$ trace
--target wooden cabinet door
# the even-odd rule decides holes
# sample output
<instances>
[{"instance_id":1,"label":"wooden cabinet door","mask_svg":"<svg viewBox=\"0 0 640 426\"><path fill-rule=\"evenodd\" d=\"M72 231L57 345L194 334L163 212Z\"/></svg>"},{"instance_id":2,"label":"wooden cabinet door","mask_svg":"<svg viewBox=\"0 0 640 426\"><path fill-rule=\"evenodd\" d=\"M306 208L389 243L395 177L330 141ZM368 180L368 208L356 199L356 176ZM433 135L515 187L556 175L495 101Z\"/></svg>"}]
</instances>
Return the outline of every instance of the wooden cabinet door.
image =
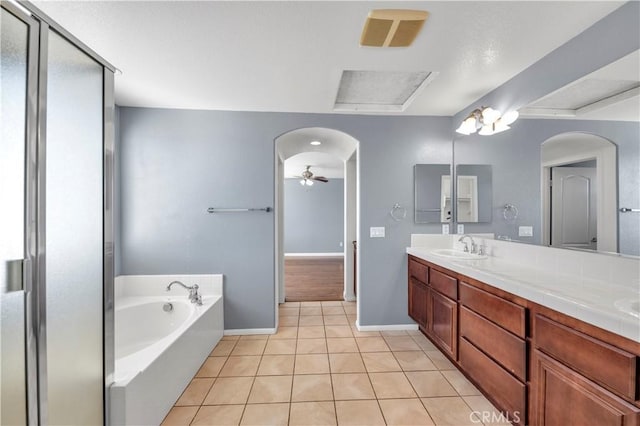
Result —
<instances>
[{"instance_id":1,"label":"wooden cabinet door","mask_svg":"<svg viewBox=\"0 0 640 426\"><path fill-rule=\"evenodd\" d=\"M421 328L426 329L427 323L427 301L428 287L424 284L412 277L410 277L408 294L409 316L417 322Z\"/></svg>"},{"instance_id":2,"label":"wooden cabinet door","mask_svg":"<svg viewBox=\"0 0 640 426\"><path fill-rule=\"evenodd\" d=\"M533 388L532 424L553 426L557 425L596 426L623 426L640 425L640 409L627 402L590 380L550 357L535 349L532 357L533 369Z\"/></svg>"},{"instance_id":3,"label":"wooden cabinet door","mask_svg":"<svg viewBox=\"0 0 640 426\"><path fill-rule=\"evenodd\" d=\"M457 359L457 302L432 289L428 294L429 295L428 312L428 334L434 339L441 349L448 353L453 359Z\"/></svg>"}]
</instances>

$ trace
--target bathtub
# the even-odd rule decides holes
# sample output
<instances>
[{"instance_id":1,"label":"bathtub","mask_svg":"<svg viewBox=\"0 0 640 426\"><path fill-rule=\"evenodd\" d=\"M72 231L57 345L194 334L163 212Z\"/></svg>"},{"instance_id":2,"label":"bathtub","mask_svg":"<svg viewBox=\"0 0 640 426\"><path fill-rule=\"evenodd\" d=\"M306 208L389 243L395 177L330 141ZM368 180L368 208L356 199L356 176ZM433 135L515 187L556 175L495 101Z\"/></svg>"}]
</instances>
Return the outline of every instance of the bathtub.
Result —
<instances>
[{"instance_id":1,"label":"bathtub","mask_svg":"<svg viewBox=\"0 0 640 426\"><path fill-rule=\"evenodd\" d=\"M160 275L154 276L119 276L115 281L115 358L114 381L110 388L110 423L114 425L159 425L222 336L224 328L223 322L222 275ZM166 286L175 279L187 285L198 284L203 298L203 306L198 306L189 302L187 289L175 286L167 293Z\"/></svg>"}]
</instances>

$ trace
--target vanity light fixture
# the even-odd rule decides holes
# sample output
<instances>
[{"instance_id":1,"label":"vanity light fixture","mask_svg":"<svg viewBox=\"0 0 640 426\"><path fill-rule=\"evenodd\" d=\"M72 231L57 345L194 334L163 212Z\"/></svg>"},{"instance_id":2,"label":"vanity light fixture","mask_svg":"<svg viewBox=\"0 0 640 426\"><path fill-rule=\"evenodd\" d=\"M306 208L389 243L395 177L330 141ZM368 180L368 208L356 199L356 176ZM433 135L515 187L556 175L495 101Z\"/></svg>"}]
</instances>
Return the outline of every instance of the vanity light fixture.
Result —
<instances>
[{"instance_id":1,"label":"vanity light fixture","mask_svg":"<svg viewBox=\"0 0 640 426\"><path fill-rule=\"evenodd\" d=\"M311 141L310 144L310 145L317 146L321 145L322 143L320 141L314 140L315 141Z\"/></svg>"},{"instance_id":2,"label":"vanity light fixture","mask_svg":"<svg viewBox=\"0 0 640 426\"><path fill-rule=\"evenodd\" d=\"M494 109L490 107L482 107L475 109L461 124L455 132L465 135L469 135L478 131L478 135L492 135L510 129L509 125L513 123L518 117L519 113L514 110L501 115L500 111Z\"/></svg>"}]
</instances>

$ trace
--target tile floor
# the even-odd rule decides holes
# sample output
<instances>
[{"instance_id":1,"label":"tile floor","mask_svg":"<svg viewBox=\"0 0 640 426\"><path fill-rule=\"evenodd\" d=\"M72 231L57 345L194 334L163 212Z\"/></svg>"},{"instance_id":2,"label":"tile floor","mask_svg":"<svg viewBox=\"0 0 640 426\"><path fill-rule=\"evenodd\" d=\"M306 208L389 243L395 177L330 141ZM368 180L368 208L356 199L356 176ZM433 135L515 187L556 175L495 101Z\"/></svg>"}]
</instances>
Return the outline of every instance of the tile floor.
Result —
<instances>
[{"instance_id":1,"label":"tile floor","mask_svg":"<svg viewBox=\"0 0 640 426\"><path fill-rule=\"evenodd\" d=\"M275 335L225 336L214 349L164 420L163 425L388 425L482 425L472 411L498 412L434 345L418 331L380 332L360 332L355 327L355 302L288 302L279 306L280 326Z\"/></svg>"}]
</instances>

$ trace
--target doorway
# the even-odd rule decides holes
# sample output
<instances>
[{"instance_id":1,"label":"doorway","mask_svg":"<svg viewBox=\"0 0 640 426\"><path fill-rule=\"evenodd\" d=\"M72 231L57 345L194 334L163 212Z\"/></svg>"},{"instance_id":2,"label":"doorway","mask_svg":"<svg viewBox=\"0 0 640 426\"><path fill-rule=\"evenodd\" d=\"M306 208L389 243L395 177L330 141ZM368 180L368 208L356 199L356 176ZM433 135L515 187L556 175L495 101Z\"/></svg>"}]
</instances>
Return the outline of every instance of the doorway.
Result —
<instances>
[{"instance_id":1,"label":"doorway","mask_svg":"<svg viewBox=\"0 0 640 426\"><path fill-rule=\"evenodd\" d=\"M569 132L555 136L542 143L541 156L543 239L543 244L559 247L588 249L601 251L618 252L617 207L617 175L616 146L612 142L597 135L578 132Z\"/></svg>"},{"instance_id":2,"label":"doorway","mask_svg":"<svg viewBox=\"0 0 640 426\"><path fill-rule=\"evenodd\" d=\"M333 275L340 284L333 292L337 295L329 297L325 294L309 295L305 300L328 300L328 298L354 302L356 298L357 261L354 257L355 246L353 242L357 240L358 205L357 200L358 141L349 135L334 129L322 128L301 128L286 133L275 139L275 188L276 200L275 218L276 224L275 253L276 288L275 295L276 328L278 324L277 306L289 299L286 286L285 259L305 270L297 277L307 281L313 280L314 274L308 264L313 263L315 268L331 268ZM332 237L329 247L315 252L325 256L304 256L305 249L297 253L293 252L294 256L285 256L286 251L287 222L285 215L286 192L285 185L296 186L297 191L303 189L299 177L286 183L285 162L299 155L306 159L300 172L304 171L307 165L311 165L311 172L315 173L313 166L308 158L330 156L336 159L342 178L342 208L338 212L342 227L340 238ZM307 195L322 183L314 181ZM309 199L297 207L311 207ZM308 257L324 257L323 262ZM303 254L297 260L295 254Z\"/></svg>"}]
</instances>

